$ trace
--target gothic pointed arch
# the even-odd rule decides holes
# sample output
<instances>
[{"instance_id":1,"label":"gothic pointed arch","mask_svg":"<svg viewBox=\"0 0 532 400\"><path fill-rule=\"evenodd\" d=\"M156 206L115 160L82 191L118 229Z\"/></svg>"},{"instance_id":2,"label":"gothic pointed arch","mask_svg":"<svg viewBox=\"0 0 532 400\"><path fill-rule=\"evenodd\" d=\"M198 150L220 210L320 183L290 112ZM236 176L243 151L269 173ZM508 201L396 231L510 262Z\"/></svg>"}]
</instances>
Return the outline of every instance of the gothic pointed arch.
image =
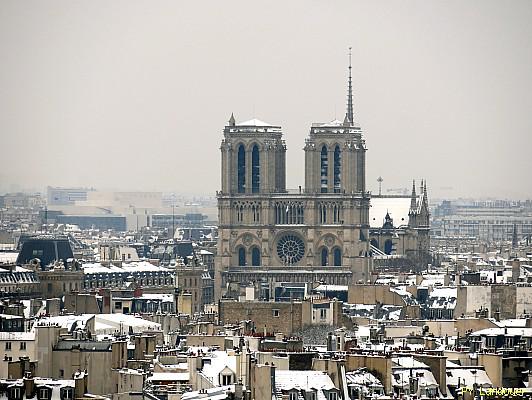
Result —
<instances>
[{"instance_id":1,"label":"gothic pointed arch","mask_svg":"<svg viewBox=\"0 0 532 400\"><path fill-rule=\"evenodd\" d=\"M329 169L328 161L329 163L328 156L328 150L326 145L321 146L320 156L320 160L321 192L323 193L327 193L328 183L328 167Z\"/></svg>"},{"instance_id":2,"label":"gothic pointed arch","mask_svg":"<svg viewBox=\"0 0 532 400\"><path fill-rule=\"evenodd\" d=\"M334 188L334 192L338 194L341 190L341 152L340 147L337 143L334 148L333 172Z\"/></svg>"},{"instance_id":3,"label":"gothic pointed arch","mask_svg":"<svg viewBox=\"0 0 532 400\"><path fill-rule=\"evenodd\" d=\"M253 144L251 152L251 179L252 193L259 193L260 189L260 152L258 144Z\"/></svg>"},{"instance_id":4,"label":"gothic pointed arch","mask_svg":"<svg viewBox=\"0 0 532 400\"><path fill-rule=\"evenodd\" d=\"M241 245L238 249L237 253L238 255L238 266L245 266L246 264L246 249L242 246Z\"/></svg>"},{"instance_id":5,"label":"gothic pointed arch","mask_svg":"<svg viewBox=\"0 0 532 400\"><path fill-rule=\"evenodd\" d=\"M392 254L393 248L393 243L391 239L387 239L384 244L384 250L385 254L389 255Z\"/></svg>"},{"instance_id":6,"label":"gothic pointed arch","mask_svg":"<svg viewBox=\"0 0 532 400\"><path fill-rule=\"evenodd\" d=\"M237 148L237 189L238 193L245 193L246 183L246 153L244 145L240 144Z\"/></svg>"},{"instance_id":7,"label":"gothic pointed arch","mask_svg":"<svg viewBox=\"0 0 532 400\"><path fill-rule=\"evenodd\" d=\"M251 265L254 266L260 266L261 264L261 254L260 250L257 246L253 246L251 250Z\"/></svg>"},{"instance_id":8,"label":"gothic pointed arch","mask_svg":"<svg viewBox=\"0 0 532 400\"><path fill-rule=\"evenodd\" d=\"M336 266L341 266L342 264L342 252L340 248L339 247L335 247L332 252L333 254L333 265Z\"/></svg>"},{"instance_id":9,"label":"gothic pointed arch","mask_svg":"<svg viewBox=\"0 0 532 400\"><path fill-rule=\"evenodd\" d=\"M327 266L328 264L329 251L328 251L327 247L323 247L321 250L320 254L320 258L321 266Z\"/></svg>"}]
</instances>

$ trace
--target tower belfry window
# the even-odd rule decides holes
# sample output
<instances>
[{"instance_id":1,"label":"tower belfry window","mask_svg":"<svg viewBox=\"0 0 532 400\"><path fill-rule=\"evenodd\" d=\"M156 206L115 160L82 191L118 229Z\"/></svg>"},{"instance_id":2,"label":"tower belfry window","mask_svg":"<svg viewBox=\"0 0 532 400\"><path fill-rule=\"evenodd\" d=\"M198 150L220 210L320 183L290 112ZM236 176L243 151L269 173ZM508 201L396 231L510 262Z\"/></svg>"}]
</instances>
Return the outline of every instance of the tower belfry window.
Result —
<instances>
[{"instance_id":1,"label":"tower belfry window","mask_svg":"<svg viewBox=\"0 0 532 400\"><path fill-rule=\"evenodd\" d=\"M321 192L323 193L327 193L328 177L328 158L327 147L323 145L321 152L320 164L321 168Z\"/></svg>"},{"instance_id":2,"label":"tower belfry window","mask_svg":"<svg viewBox=\"0 0 532 400\"><path fill-rule=\"evenodd\" d=\"M257 145L254 145L252 149L252 193L258 193L260 188L260 160L259 149Z\"/></svg>"},{"instance_id":3,"label":"tower belfry window","mask_svg":"<svg viewBox=\"0 0 532 400\"><path fill-rule=\"evenodd\" d=\"M238 193L245 193L246 181L246 159L245 161L246 156L244 146L240 145L238 149L237 160L237 177Z\"/></svg>"},{"instance_id":4,"label":"tower belfry window","mask_svg":"<svg viewBox=\"0 0 532 400\"><path fill-rule=\"evenodd\" d=\"M338 145L336 145L334 152L334 191L335 193L339 193L341 189L341 154L340 149Z\"/></svg>"}]
</instances>

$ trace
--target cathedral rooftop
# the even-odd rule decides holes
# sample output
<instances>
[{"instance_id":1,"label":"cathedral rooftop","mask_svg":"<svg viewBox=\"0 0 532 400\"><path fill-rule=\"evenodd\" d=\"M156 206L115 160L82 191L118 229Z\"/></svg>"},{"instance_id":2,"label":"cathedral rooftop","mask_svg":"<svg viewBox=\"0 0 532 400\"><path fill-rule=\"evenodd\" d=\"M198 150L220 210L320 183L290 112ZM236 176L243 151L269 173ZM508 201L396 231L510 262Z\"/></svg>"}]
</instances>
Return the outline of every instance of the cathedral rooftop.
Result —
<instances>
[{"instance_id":1,"label":"cathedral rooftop","mask_svg":"<svg viewBox=\"0 0 532 400\"><path fill-rule=\"evenodd\" d=\"M255 126L268 127L272 127L275 126L271 124L255 118L253 118L253 119L235 124L238 126Z\"/></svg>"},{"instance_id":2,"label":"cathedral rooftop","mask_svg":"<svg viewBox=\"0 0 532 400\"><path fill-rule=\"evenodd\" d=\"M312 127L342 127L346 126L344 122L337 119L324 123L314 123L313 122ZM351 124L346 127L356 128L360 127L355 123Z\"/></svg>"},{"instance_id":3,"label":"cathedral rooftop","mask_svg":"<svg viewBox=\"0 0 532 400\"><path fill-rule=\"evenodd\" d=\"M225 129L225 133L247 134L252 133L271 133L277 136L281 134L281 127L278 125L274 125L255 118L242 122L236 123L233 115L231 115L231 119L229 121L229 125Z\"/></svg>"}]
</instances>

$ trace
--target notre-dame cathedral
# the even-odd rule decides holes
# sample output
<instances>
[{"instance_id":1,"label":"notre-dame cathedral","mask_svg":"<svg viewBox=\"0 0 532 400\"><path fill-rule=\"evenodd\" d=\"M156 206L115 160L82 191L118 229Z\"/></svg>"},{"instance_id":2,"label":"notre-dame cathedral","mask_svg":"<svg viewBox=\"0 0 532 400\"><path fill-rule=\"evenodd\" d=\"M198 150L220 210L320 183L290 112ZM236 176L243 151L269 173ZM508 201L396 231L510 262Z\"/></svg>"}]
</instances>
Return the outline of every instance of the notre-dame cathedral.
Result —
<instances>
[{"instance_id":1,"label":"notre-dame cathedral","mask_svg":"<svg viewBox=\"0 0 532 400\"><path fill-rule=\"evenodd\" d=\"M370 229L370 208L371 196L365 187L366 146L362 129L354 122L353 113L351 66L349 68L347 111L344 121L334 120L328 123L313 123L304 145L305 157L305 187L294 190L286 190L286 148L281 127L254 119L237 124L233 114L223 132L224 136L221 145L221 189L218 193L219 234L217 255L215 265L215 295L217 299L224 295L230 283L249 282L273 285L277 282L318 282L341 285L370 281L373 265L373 250L378 251L380 232L393 238L398 236L388 219L380 230ZM421 246L428 251L428 204L414 194L408 222L397 232L408 235L407 248L399 249L404 252ZM413 222L423 219L425 227L413 234L420 224ZM421 207L425 209L423 217L419 215Z\"/></svg>"}]
</instances>

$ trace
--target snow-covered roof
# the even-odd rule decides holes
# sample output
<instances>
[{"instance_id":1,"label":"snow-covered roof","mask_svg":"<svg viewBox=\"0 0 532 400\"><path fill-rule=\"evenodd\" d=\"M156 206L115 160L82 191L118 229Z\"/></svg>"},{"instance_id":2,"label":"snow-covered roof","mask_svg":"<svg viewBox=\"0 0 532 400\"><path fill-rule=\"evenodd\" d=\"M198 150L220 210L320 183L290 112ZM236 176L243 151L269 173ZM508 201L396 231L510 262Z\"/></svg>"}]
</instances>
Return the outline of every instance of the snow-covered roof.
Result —
<instances>
[{"instance_id":1,"label":"snow-covered roof","mask_svg":"<svg viewBox=\"0 0 532 400\"><path fill-rule=\"evenodd\" d=\"M391 286L390 291L395 293L402 297L406 304L410 305L414 305L418 303L416 299L411 293L406 290L406 287L402 286L400 287L392 287Z\"/></svg>"},{"instance_id":2,"label":"snow-covered roof","mask_svg":"<svg viewBox=\"0 0 532 400\"><path fill-rule=\"evenodd\" d=\"M327 390L336 389L333 382L327 373L320 371L307 371L285 370L275 370L275 385L278 399L282 398L282 391L293 390L309 392L315 390L317 394L316 399L319 400L327 400L323 390Z\"/></svg>"},{"instance_id":3,"label":"snow-covered roof","mask_svg":"<svg viewBox=\"0 0 532 400\"><path fill-rule=\"evenodd\" d=\"M457 287L436 287L430 292L429 297L428 304L430 308L439 309L455 309L457 300Z\"/></svg>"},{"instance_id":4,"label":"snow-covered roof","mask_svg":"<svg viewBox=\"0 0 532 400\"><path fill-rule=\"evenodd\" d=\"M122 329L123 332L128 332L130 328L135 333L139 333L150 330L161 330L161 324L149 321L137 316L126 314L116 313L114 314L99 314L95 315L95 326L96 334L111 334L118 330Z\"/></svg>"},{"instance_id":5,"label":"snow-covered roof","mask_svg":"<svg viewBox=\"0 0 532 400\"><path fill-rule=\"evenodd\" d=\"M314 290L319 292L330 291L348 291L348 286L346 285L331 285L321 284Z\"/></svg>"},{"instance_id":6,"label":"snow-covered roof","mask_svg":"<svg viewBox=\"0 0 532 400\"><path fill-rule=\"evenodd\" d=\"M377 387L383 387L383 386L379 379L370 372L365 368L360 368L360 369L346 373L346 380L348 385L358 385L368 387L368 386Z\"/></svg>"},{"instance_id":7,"label":"snow-covered roof","mask_svg":"<svg viewBox=\"0 0 532 400\"><path fill-rule=\"evenodd\" d=\"M493 385L485 370L481 369L477 367L464 367L449 365L453 363L448 363L446 371L447 376L446 381L447 385L458 387L459 382L461 386L473 386L475 383L484 387L492 387Z\"/></svg>"},{"instance_id":8,"label":"snow-covered roof","mask_svg":"<svg viewBox=\"0 0 532 400\"><path fill-rule=\"evenodd\" d=\"M0 264L4 263L9 264L15 263L17 259L18 255L18 252L0 252Z\"/></svg>"},{"instance_id":9,"label":"snow-covered roof","mask_svg":"<svg viewBox=\"0 0 532 400\"><path fill-rule=\"evenodd\" d=\"M428 368L428 365L416 360L412 357L396 357L392 358L393 363L394 363L398 366L406 368Z\"/></svg>"},{"instance_id":10,"label":"snow-covered roof","mask_svg":"<svg viewBox=\"0 0 532 400\"><path fill-rule=\"evenodd\" d=\"M112 265L105 266L100 263L91 263L83 264L83 270L84 274L95 274L118 273L160 272L162 271L169 272L173 272L173 269L161 266L154 265L146 261L133 261L135 262L124 263L120 266Z\"/></svg>"},{"instance_id":11,"label":"snow-covered roof","mask_svg":"<svg viewBox=\"0 0 532 400\"><path fill-rule=\"evenodd\" d=\"M532 337L532 328L512 327L506 328L488 328L473 332L472 335L477 336L517 336Z\"/></svg>"},{"instance_id":12,"label":"snow-covered roof","mask_svg":"<svg viewBox=\"0 0 532 400\"><path fill-rule=\"evenodd\" d=\"M231 372L236 375L236 356L230 355L224 351L213 351L207 356L203 359L209 361L205 362L201 372L213 385L220 385L219 378L221 372L227 369Z\"/></svg>"},{"instance_id":13,"label":"snow-covered roof","mask_svg":"<svg viewBox=\"0 0 532 400\"><path fill-rule=\"evenodd\" d=\"M435 285L443 286L445 274L433 274L427 273L429 274L424 274L422 275L423 279L421 283L417 286L420 287L428 287L437 286Z\"/></svg>"},{"instance_id":14,"label":"snow-covered roof","mask_svg":"<svg viewBox=\"0 0 532 400\"><path fill-rule=\"evenodd\" d=\"M418 382L419 386L432 387L437 388L439 386L432 373L429 369L412 369L394 369L392 375L392 386L404 388L409 386L411 377L414 376L418 378Z\"/></svg>"},{"instance_id":15,"label":"snow-covered roof","mask_svg":"<svg viewBox=\"0 0 532 400\"><path fill-rule=\"evenodd\" d=\"M31 331L29 332L0 332L0 340L3 341L31 341L35 340L35 331Z\"/></svg>"},{"instance_id":16,"label":"snow-covered roof","mask_svg":"<svg viewBox=\"0 0 532 400\"><path fill-rule=\"evenodd\" d=\"M194 400L198 399L205 400L224 400L228 398L228 392L234 393L235 385L230 385L228 386L221 386L205 389L200 394L200 391L195 391L185 392L181 394L181 400Z\"/></svg>"},{"instance_id":17,"label":"snow-covered roof","mask_svg":"<svg viewBox=\"0 0 532 400\"><path fill-rule=\"evenodd\" d=\"M41 378L34 378L34 383L37 388L42 387L46 387L52 390L49 399L54 400L59 400L63 398L61 391L62 388L70 388L73 390L75 387L75 381L71 379L63 379ZM24 387L24 379L0 379L0 384L5 387ZM34 395L33 396L29 393L22 393L22 399L30 398L34 398L38 397ZM0 399L8 399L8 392L7 391L0 393Z\"/></svg>"},{"instance_id":18,"label":"snow-covered roof","mask_svg":"<svg viewBox=\"0 0 532 400\"><path fill-rule=\"evenodd\" d=\"M57 325L70 331L74 328L85 328L88 321L92 318L94 318L94 314L83 314L81 315L66 315L42 318L37 321L36 325Z\"/></svg>"},{"instance_id":19,"label":"snow-covered roof","mask_svg":"<svg viewBox=\"0 0 532 400\"><path fill-rule=\"evenodd\" d=\"M255 118L235 124L238 126L262 126L269 127L273 126L273 125Z\"/></svg>"},{"instance_id":20,"label":"snow-covered roof","mask_svg":"<svg viewBox=\"0 0 532 400\"><path fill-rule=\"evenodd\" d=\"M144 293L138 298L142 299L151 300L156 300L164 302L173 302L174 298L173 294L159 293Z\"/></svg>"},{"instance_id":21,"label":"snow-covered roof","mask_svg":"<svg viewBox=\"0 0 532 400\"><path fill-rule=\"evenodd\" d=\"M154 372L151 377L150 377L146 380L151 381L188 381L190 378L190 374L187 372Z\"/></svg>"}]
</instances>

